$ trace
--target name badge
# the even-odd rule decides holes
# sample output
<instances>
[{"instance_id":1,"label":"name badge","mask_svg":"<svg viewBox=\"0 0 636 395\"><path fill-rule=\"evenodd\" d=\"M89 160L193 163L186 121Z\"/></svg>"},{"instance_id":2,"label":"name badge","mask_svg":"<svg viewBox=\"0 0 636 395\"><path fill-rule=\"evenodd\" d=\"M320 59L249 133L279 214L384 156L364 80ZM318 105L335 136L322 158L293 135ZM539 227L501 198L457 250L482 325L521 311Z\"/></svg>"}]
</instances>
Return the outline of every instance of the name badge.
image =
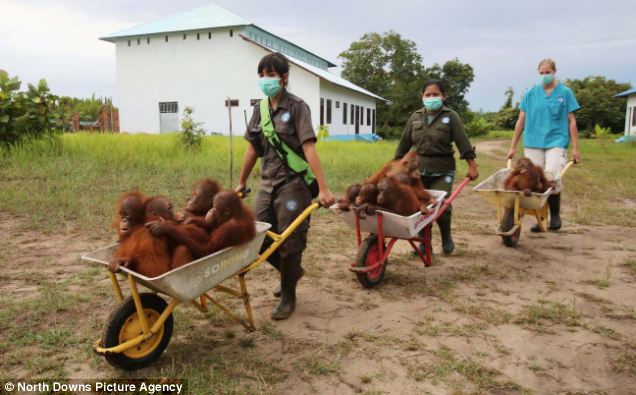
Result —
<instances>
[{"instance_id":1,"label":"name badge","mask_svg":"<svg viewBox=\"0 0 636 395\"><path fill-rule=\"evenodd\" d=\"M289 112L285 112L285 113L281 115L281 121L285 123L288 123L290 120L291 116Z\"/></svg>"},{"instance_id":2,"label":"name badge","mask_svg":"<svg viewBox=\"0 0 636 395\"><path fill-rule=\"evenodd\" d=\"M443 118L442 121L443 124L449 124L450 122L450 118L447 116Z\"/></svg>"}]
</instances>

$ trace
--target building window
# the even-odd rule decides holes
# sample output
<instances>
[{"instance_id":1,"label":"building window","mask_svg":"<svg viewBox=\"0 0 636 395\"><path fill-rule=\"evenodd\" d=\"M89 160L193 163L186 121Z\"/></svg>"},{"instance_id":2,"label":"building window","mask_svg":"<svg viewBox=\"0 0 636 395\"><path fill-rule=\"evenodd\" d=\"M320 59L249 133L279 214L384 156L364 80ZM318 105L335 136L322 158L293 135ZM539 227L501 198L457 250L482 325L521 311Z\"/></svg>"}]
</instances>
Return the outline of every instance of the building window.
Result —
<instances>
[{"instance_id":1,"label":"building window","mask_svg":"<svg viewBox=\"0 0 636 395\"><path fill-rule=\"evenodd\" d=\"M159 102L159 109L160 113L177 113L178 111L178 102Z\"/></svg>"},{"instance_id":2,"label":"building window","mask_svg":"<svg viewBox=\"0 0 636 395\"><path fill-rule=\"evenodd\" d=\"M364 107L362 106L360 106L360 118L359 123L360 125L364 125Z\"/></svg>"},{"instance_id":3,"label":"building window","mask_svg":"<svg viewBox=\"0 0 636 395\"><path fill-rule=\"evenodd\" d=\"M197 40L200 40L200 33L197 33Z\"/></svg>"},{"instance_id":4,"label":"building window","mask_svg":"<svg viewBox=\"0 0 636 395\"><path fill-rule=\"evenodd\" d=\"M371 124L371 109L369 108L367 108L367 126L370 126Z\"/></svg>"},{"instance_id":5,"label":"building window","mask_svg":"<svg viewBox=\"0 0 636 395\"><path fill-rule=\"evenodd\" d=\"M128 40L127 43L130 48L131 45L131 40Z\"/></svg>"},{"instance_id":6,"label":"building window","mask_svg":"<svg viewBox=\"0 0 636 395\"><path fill-rule=\"evenodd\" d=\"M322 97L320 100L320 125L324 125L324 100Z\"/></svg>"},{"instance_id":7,"label":"building window","mask_svg":"<svg viewBox=\"0 0 636 395\"><path fill-rule=\"evenodd\" d=\"M137 44L140 45L140 40L138 37L137 42Z\"/></svg>"},{"instance_id":8,"label":"building window","mask_svg":"<svg viewBox=\"0 0 636 395\"><path fill-rule=\"evenodd\" d=\"M355 107L352 103L350 111L350 122L353 126L354 122L354 115Z\"/></svg>"},{"instance_id":9,"label":"building window","mask_svg":"<svg viewBox=\"0 0 636 395\"><path fill-rule=\"evenodd\" d=\"M636 126L636 107L632 107L632 124L630 125L635 126Z\"/></svg>"},{"instance_id":10,"label":"building window","mask_svg":"<svg viewBox=\"0 0 636 395\"><path fill-rule=\"evenodd\" d=\"M211 39L212 37L212 36L211 32L208 32L208 39Z\"/></svg>"},{"instance_id":11,"label":"building window","mask_svg":"<svg viewBox=\"0 0 636 395\"><path fill-rule=\"evenodd\" d=\"M332 118L332 103L331 99L327 99L326 118L326 122L327 124L331 124Z\"/></svg>"},{"instance_id":12,"label":"building window","mask_svg":"<svg viewBox=\"0 0 636 395\"><path fill-rule=\"evenodd\" d=\"M150 44L150 39L151 38L147 37L147 44Z\"/></svg>"},{"instance_id":13,"label":"building window","mask_svg":"<svg viewBox=\"0 0 636 395\"><path fill-rule=\"evenodd\" d=\"M183 40L186 40L186 36L188 35L184 34L183 35Z\"/></svg>"},{"instance_id":14,"label":"building window","mask_svg":"<svg viewBox=\"0 0 636 395\"><path fill-rule=\"evenodd\" d=\"M344 126L345 125L347 124L347 103L343 103L343 122L342 120Z\"/></svg>"},{"instance_id":15,"label":"building window","mask_svg":"<svg viewBox=\"0 0 636 395\"><path fill-rule=\"evenodd\" d=\"M167 44L168 40L168 35L166 35L165 37L165 41Z\"/></svg>"},{"instance_id":16,"label":"building window","mask_svg":"<svg viewBox=\"0 0 636 395\"><path fill-rule=\"evenodd\" d=\"M340 108L340 103L341 102L337 101L335 103L335 108L338 108L336 109Z\"/></svg>"},{"instance_id":17,"label":"building window","mask_svg":"<svg viewBox=\"0 0 636 395\"><path fill-rule=\"evenodd\" d=\"M229 32L230 37L233 37L233 31L231 28Z\"/></svg>"},{"instance_id":18,"label":"building window","mask_svg":"<svg viewBox=\"0 0 636 395\"><path fill-rule=\"evenodd\" d=\"M374 108L372 111L372 133L375 133L376 131L376 111Z\"/></svg>"}]
</instances>

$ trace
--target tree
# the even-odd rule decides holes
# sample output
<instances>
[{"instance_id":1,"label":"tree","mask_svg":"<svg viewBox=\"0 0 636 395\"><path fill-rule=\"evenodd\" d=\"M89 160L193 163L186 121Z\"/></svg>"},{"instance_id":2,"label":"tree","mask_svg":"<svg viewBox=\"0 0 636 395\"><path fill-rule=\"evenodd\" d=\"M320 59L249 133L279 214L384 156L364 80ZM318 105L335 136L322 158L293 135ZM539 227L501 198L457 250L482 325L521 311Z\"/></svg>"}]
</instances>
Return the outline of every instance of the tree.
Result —
<instances>
[{"instance_id":1,"label":"tree","mask_svg":"<svg viewBox=\"0 0 636 395\"><path fill-rule=\"evenodd\" d=\"M442 80L446 87L448 104L463 116L467 113L467 102L464 97L474 77L472 67L455 59L447 62L443 65L435 64L428 69L424 66L422 57L417 51L416 43L395 32L391 31L386 33L367 33L358 40L351 43L350 47L339 55L343 62L342 76L352 82L388 100L388 104L381 101L377 103L377 119L383 130L401 130L408 119L410 113L421 106L421 87L426 79L433 78Z\"/></svg>"},{"instance_id":2,"label":"tree","mask_svg":"<svg viewBox=\"0 0 636 395\"><path fill-rule=\"evenodd\" d=\"M504 94L506 99L503 105L497 114L495 118L495 124L499 127L506 129L514 129L516 122L518 119L520 111L519 108L519 102L516 102L513 107L512 103L514 95L514 90L512 87L508 87Z\"/></svg>"},{"instance_id":3,"label":"tree","mask_svg":"<svg viewBox=\"0 0 636 395\"><path fill-rule=\"evenodd\" d=\"M21 83L17 76L10 78L6 71L0 69L0 145L6 145L13 144L21 137L16 127L16 121L22 113L18 91L20 87Z\"/></svg>"},{"instance_id":4,"label":"tree","mask_svg":"<svg viewBox=\"0 0 636 395\"><path fill-rule=\"evenodd\" d=\"M627 83L619 83L614 80L608 79L602 76L589 76L582 79L569 79L564 82L571 88L582 108L576 112L577 122L581 129L586 130L587 135L590 136L594 134L594 128L597 124L603 127L609 127L613 132L618 133L623 132L625 112L626 99L622 98L614 98L615 95L623 91L630 89L631 85Z\"/></svg>"},{"instance_id":5,"label":"tree","mask_svg":"<svg viewBox=\"0 0 636 395\"><path fill-rule=\"evenodd\" d=\"M432 78L441 80L445 85L447 104L451 107L466 121L470 118L468 108L468 102L465 98L465 94L467 93L471 83L474 79L474 72L472 66L460 62L459 59L456 58L448 61L443 65L436 64L425 70L426 75L426 79Z\"/></svg>"}]
</instances>

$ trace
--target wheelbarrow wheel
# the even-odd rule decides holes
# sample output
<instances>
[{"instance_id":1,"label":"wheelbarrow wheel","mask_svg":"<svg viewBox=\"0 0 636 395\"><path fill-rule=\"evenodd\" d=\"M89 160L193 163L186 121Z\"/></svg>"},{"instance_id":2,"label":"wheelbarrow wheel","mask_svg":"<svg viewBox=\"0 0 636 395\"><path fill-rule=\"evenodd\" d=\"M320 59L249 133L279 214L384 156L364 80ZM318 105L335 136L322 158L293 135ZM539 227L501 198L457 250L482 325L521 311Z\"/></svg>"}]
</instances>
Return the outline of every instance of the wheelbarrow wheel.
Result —
<instances>
[{"instance_id":1,"label":"wheelbarrow wheel","mask_svg":"<svg viewBox=\"0 0 636 395\"><path fill-rule=\"evenodd\" d=\"M504 215L501 226L501 231L506 232L513 228L514 224L514 208L509 208L511 209L507 209ZM517 246L520 237L521 227L519 226L515 231L515 232L508 236L502 235L502 240L504 244L508 247L513 247Z\"/></svg>"},{"instance_id":2,"label":"wheelbarrow wheel","mask_svg":"<svg viewBox=\"0 0 636 395\"><path fill-rule=\"evenodd\" d=\"M369 267L378 263L381 259L378 238L376 235L372 235L363 240L358 250L356 261L356 267ZM382 280L384 276L386 267L388 263L388 258L385 262L373 270L365 273L356 272L356 276L358 280L363 287L368 288L378 285ZM386 249L386 245L383 244L384 250Z\"/></svg>"},{"instance_id":3,"label":"wheelbarrow wheel","mask_svg":"<svg viewBox=\"0 0 636 395\"><path fill-rule=\"evenodd\" d=\"M173 317L171 313L160 329L149 339L120 353L105 353L105 358L112 366L126 370L133 370L143 368L155 362L161 355L169 343L173 329ZM141 323L132 297L128 297L115 309L111 312L102 337L102 347L107 348L114 347L134 338L143 333ZM141 293L140 297L149 328L155 323L167 306L165 300L155 294L149 293Z\"/></svg>"}]
</instances>

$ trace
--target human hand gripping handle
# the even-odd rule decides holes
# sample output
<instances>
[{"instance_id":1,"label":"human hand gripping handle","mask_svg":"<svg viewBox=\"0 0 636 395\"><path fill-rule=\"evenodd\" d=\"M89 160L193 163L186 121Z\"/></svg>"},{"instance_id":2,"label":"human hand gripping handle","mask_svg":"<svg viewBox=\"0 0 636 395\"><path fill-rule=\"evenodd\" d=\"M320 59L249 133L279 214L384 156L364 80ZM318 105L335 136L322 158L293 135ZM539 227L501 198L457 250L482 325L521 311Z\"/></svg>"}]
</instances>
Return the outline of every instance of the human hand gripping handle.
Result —
<instances>
[{"instance_id":1,"label":"human hand gripping handle","mask_svg":"<svg viewBox=\"0 0 636 395\"><path fill-rule=\"evenodd\" d=\"M318 197L318 200L321 206L327 208L334 204L335 202L335 197L328 187L323 189L320 189Z\"/></svg>"}]
</instances>

